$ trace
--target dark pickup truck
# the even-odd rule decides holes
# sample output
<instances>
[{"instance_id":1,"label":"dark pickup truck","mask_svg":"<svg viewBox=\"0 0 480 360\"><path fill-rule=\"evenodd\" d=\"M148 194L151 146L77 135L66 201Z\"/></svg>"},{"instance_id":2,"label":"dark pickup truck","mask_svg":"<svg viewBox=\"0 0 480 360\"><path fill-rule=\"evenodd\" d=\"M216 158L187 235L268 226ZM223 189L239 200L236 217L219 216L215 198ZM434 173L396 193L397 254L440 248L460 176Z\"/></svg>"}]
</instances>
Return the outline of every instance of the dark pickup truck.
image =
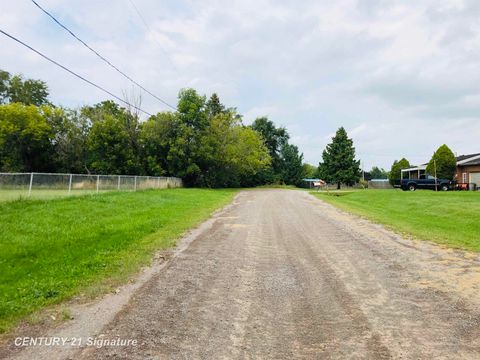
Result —
<instances>
[{"instance_id":1,"label":"dark pickup truck","mask_svg":"<svg viewBox=\"0 0 480 360\"><path fill-rule=\"evenodd\" d=\"M427 176L426 178L416 179L402 179L400 183L401 189L405 191L409 190L410 191L414 191L417 189L429 189L433 190L437 189L443 191L449 191L452 187L452 181L445 179L435 179L435 177Z\"/></svg>"}]
</instances>

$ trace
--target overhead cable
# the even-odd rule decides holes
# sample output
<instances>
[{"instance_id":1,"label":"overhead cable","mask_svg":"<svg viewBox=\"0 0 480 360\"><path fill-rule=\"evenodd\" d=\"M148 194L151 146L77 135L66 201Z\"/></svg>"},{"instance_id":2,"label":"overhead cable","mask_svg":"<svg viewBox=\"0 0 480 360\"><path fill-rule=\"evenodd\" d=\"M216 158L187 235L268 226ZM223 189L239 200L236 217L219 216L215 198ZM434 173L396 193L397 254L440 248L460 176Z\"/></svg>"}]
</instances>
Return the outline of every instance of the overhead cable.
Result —
<instances>
[{"instance_id":1,"label":"overhead cable","mask_svg":"<svg viewBox=\"0 0 480 360\"><path fill-rule=\"evenodd\" d=\"M137 106L132 104L109 91L97 84L80 75L42 53L31 46L22 41L6 32L0 29L0 33L15 41L20 44L39 55L45 59L61 68L71 74L89 84L106 93L117 100L129 106L150 116L154 116L153 115Z\"/></svg>"},{"instance_id":2,"label":"overhead cable","mask_svg":"<svg viewBox=\"0 0 480 360\"><path fill-rule=\"evenodd\" d=\"M49 12L39 5L35 0L31 0L33 4L37 7L54 21L58 25L66 31L73 37L103 61L115 70L124 77L147 93L165 105L176 111L176 107L170 104L153 93L144 87L121 70L102 55L97 51L90 46L84 41L80 38L67 27L58 20Z\"/></svg>"},{"instance_id":3,"label":"overhead cable","mask_svg":"<svg viewBox=\"0 0 480 360\"><path fill-rule=\"evenodd\" d=\"M150 27L138 8L133 1L134 0L129 0L130 3L139 17L147 31L151 34L154 41L158 46L170 63L172 67L177 73L179 76L180 74L178 70L174 64L166 51L157 39L154 32L153 31Z\"/></svg>"}]
</instances>

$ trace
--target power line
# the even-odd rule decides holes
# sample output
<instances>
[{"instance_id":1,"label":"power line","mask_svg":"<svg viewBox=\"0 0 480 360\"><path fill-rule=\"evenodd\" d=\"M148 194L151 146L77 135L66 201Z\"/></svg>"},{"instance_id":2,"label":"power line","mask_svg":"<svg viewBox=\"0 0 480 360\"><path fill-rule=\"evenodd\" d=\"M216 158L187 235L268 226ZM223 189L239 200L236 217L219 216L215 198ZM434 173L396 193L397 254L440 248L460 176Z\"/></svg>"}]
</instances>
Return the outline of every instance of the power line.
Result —
<instances>
[{"instance_id":1,"label":"power line","mask_svg":"<svg viewBox=\"0 0 480 360\"><path fill-rule=\"evenodd\" d=\"M153 39L170 63L172 67L177 73L179 76L180 74L178 70L169 56L163 47L157 39L156 40L155 34L151 29L144 17L141 13L138 8L133 1L134 0L129 0L130 3L141 20L144 26L147 30L151 34Z\"/></svg>"},{"instance_id":2,"label":"power line","mask_svg":"<svg viewBox=\"0 0 480 360\"><path fill-rule=\"evenodd\" d=\"M150 91L145 88L140 84L133 79L122 71L103 56L91 47L84 41L81 39L74 33L64 25L58 20L50 13L38 4L35 0L31 0L33 4L37 7L54 21L58 25L61 27L82 44L107 64L123 76L150 95L165 105L175 110L177 109Z\"/></svg>"},{"instance_id":3,"label":"power line","mask_svg":"<svg viewBox=\"0 0 480 360\"><path fill-rule=\"evenodd\" d=\"M0 33L4 34L4 35L20 44L34 52L42 57L47 60L80 79L89 84L106 93L114 98L119 101L129 106L150 116L154 116L146 111L126 101L114 94L99 85L96 84L82 76L76 73L65 66L50 58L34 48L10 34L0 29Z\"/></svg>"}]
</instances>

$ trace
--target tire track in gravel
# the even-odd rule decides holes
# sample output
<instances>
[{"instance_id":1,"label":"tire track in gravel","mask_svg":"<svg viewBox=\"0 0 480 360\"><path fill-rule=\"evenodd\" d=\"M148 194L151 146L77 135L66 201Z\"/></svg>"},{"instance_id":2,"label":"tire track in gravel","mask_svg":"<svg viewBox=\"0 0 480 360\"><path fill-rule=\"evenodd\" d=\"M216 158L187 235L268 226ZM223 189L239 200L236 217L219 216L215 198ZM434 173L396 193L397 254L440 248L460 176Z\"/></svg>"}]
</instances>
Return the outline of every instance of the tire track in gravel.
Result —
<instances>
[{"instance_id":1,"label":"tire track in gravel","mask_svg":"<svg viewBox=\"0 0 480 360\"><path fill-rule=\"evenodd\" d=\"M448 249L426 242L404 239L370 222L342 212L302 191L280 190L253 190L241 192L232 206L215 218L213 226L199 234L186 250L169 261L165 267L136 292L132 300L101 332L105 338L131 338L139 340L139 346L122 347L82 348L71 358L80 359L288 359L476 359L480 358L480 260L477 254Z\"/></svg>"}]
</instances>

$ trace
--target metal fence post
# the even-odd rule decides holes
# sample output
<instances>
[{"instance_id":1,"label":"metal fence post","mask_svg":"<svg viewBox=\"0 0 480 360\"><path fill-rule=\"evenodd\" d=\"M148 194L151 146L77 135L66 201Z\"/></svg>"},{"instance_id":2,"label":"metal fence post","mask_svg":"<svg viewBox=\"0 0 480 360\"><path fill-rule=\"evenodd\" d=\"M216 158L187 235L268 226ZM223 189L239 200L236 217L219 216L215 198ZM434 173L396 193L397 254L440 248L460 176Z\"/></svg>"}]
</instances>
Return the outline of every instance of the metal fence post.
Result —
<instances>
[{"instance_id":1,"label":"metal fence post","mask_svg":"<svg viewBox=\"0 0 480 360\"><path fill-rule=\"evenodd\" d=\"M99 191L99 185L100 175L97 175L96 190L97 194Z\"/></svg>"},{"instance_id":2,"label":"metal fence post","mask_svg":"<svg viewBox=\"0 0 480 360\"><path fill-rule=\"evenodd\" d=\"M33 171L30 175L29 191L28 194L29 198L31 195L33 182L33 178L34 174Z\"/></svg>"},{"instance_id":3,"label":"metal fence post","mask_svg":"<svg viewBox=\"0 0 480 360\"><path fill-rule=\"evenodd\" d=\"M72 180L73 174L70 174L69 179L69 187L68 192L70 195L71 191L72 185Z\"/></svg>"},{"instance_id":4,"label":"metal fence post","mask_svg":"<svg viewBox=\"0 0 480 360\"><path fill-rule=\"evenodd\" d=\"M137 176L135 176L134 179L134 191L136 191L137 187Z\"/></svg>"},{"instance_id":5,"label":"metal fence post","mask_svg":"<svg viewBox=\"0 0 480 360\"><path fill-rule=\"evenodd\" d=\"M118 182L117 189L119 192L120 188L121 178L119 174L118 178Z\"/></svg>"}]
</instances>

